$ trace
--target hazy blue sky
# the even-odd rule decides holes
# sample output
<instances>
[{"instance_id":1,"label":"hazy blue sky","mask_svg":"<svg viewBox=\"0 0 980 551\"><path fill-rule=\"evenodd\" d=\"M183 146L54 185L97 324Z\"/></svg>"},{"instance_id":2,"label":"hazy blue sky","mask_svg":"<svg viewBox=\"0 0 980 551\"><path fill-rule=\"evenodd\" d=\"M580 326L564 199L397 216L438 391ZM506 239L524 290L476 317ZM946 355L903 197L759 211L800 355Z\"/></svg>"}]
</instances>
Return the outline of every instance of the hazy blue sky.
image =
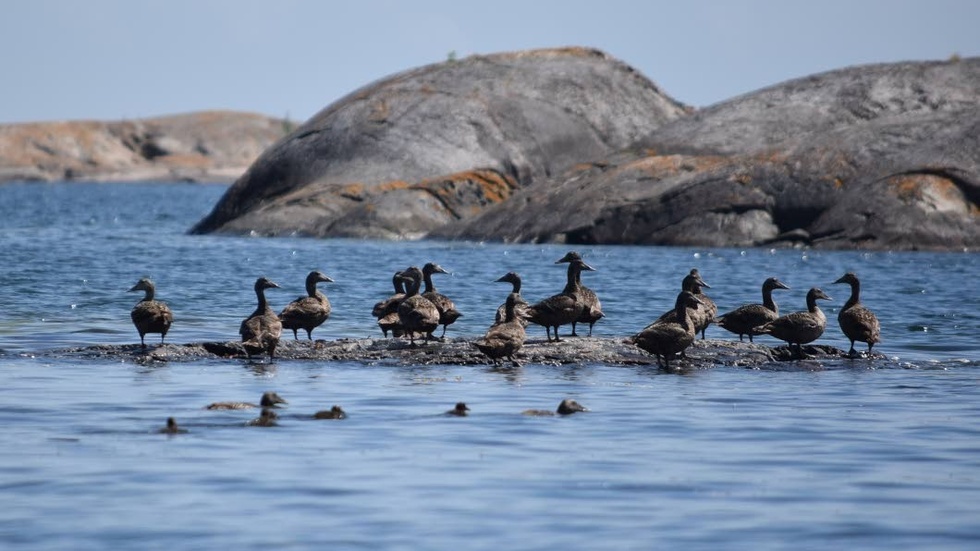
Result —
<instances>
[{"instance_id":1,"label":"hazy blue sky","mask_svg":"<svg viewBox=\"0 0 980 551\"><path fill-rule=\"evenodd\" d=\"M451 50L459 55L570 45L595 46L632 65L681 102L702 106L788 79L849 65L912 59L945 59L955 52L964 57L980 55L980 0L734 0L730 1L510 0L414 0L361 0L349 2L290 0L0 0L0 123L41 120L134 118L208 109L245 110L303 120L351 90L395 72L445 59Z\"/></svg>"}]
</instances>

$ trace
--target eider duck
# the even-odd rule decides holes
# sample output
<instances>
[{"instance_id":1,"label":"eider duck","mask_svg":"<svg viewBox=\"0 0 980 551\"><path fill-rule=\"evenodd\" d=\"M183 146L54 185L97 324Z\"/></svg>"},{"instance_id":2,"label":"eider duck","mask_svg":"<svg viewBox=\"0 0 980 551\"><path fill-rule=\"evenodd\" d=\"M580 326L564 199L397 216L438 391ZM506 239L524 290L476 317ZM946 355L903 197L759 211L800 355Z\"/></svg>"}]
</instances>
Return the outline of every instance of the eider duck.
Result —
<instances>
[{"instance_id":1,"label":"eider duck","mask_svg":"<svg viewBox=\"0 0 980 551\"><path fill-rule=\"evenodd\" d=\"M304 329L308 335L308 340L312 340L311 334L312 330L324 323L329 318L331 311L331 306L327 297L317 290L317 282L334 282L331 278L318 271L313 271L308 274L305 284L307 296L297 298L286 306L279 315L283 328L292 330L294 334L294 339L298 340L297 329Z\"/></svg>"},{"instance_id":2,"label":"eider duck","mask_svg":"<svg viewBox=\"0 0 980 551\"><path fill-rule=\"evenodd\" d=\"M675 319L680 321L658 321L648 326L629 340L638 347L656 356L659 365L668 368L670 359L676 354L682 352L693 343L696 335L694 322L691 317L691 312L703 304L701 300L690 291L681 291L675 301Z\"/></svg>"},{"instance_id":3,"label":"eider duck","mask_svg":"<svg viewBox=\"0 0 980 551\"><path fill-rule=\"evenodd\" d=\"M778 307L772 297L772 291L776 289L790 289L774 276L765 280L762 286L762 294L763 300L762 304L746 304L735 309L714 320L717 325L731 332L739 335L739 340L743 341L743 335L747 334L751 342L753 342L753 335L757 334L754 329L778 318Z\"/></svg>"},{"instance_id":4,"label":"eider duck","mask_svg":"<svg viewBox=\"0 0 980 551\"><path fill-rule=\"evenodd\" d=\"M589 324L589 336L592 336L593 328L594 324L604 316L599 298L595 292L581 283L581 271L576 273L575 290L565 289L569 291L574 292L579 301L583 303L583 309L578 319L572 322L572 336L578 336L576 332L576 324L580 322ZM570 251L555 263L561 263L570 262L574 260L582 260L582 257L575 251Z\"/></svg>"},{"instance_id":5,"label":"eider duck","mask_svg":"<svg viewBox=\"0 0 980 551\"><path fill-rule=\"evenodd\" d=\"M400 337L403 333L397 312L399 303L406 297L404 281L400 272L396 272L392 279L395 292L392 296L375 304L372 310L372 315L378 319L378 324L383 333L386 339L390 330L392 333L393 337Z\"/></svg>"},{"instance_id":6,"label":"eider duck","mask_svg":"<svg viewBox=\"0 0 980 551\"><path fill-rule=\"evenodd\" d=\"M444 337L448 325L453 323L462 315L457 309L453 301L446 296L438 292L432 281L431 276L434 273L447 274L449 273L439 265L434 263L426 263L422 270L425 286L425 290L421 295L435 305L439 312L440 317L439 322L443 327L441 338ZM430 333L429 338L433 337Z\"/></svg>"},{"instance_id":7,"label":"eider duck","mask_svg":"<svg viewBox=\"0 0 980 551\"><path fill-rule=\"evenodd\" d=\"M837 284L846 283L851 286L851 295L838 314L838 322L843 333L850 341L849 356L857 355L854 345L855 341L863 342L868 344L868 354L871 354L873 345L880 342L880 324L875 314L860 303L860 283L856 275L852 272L848 272L833 283Z\"/></svg>"},{"instance_id":8,"label":"eider duck","mask_svg":"<svg viewBox=\"0 0 980 551\"><path fill-rule=\"evenodd\" d=\"M280 339L282 328L282 324L278 316L268 305L263 291L269 288L278 288L279 285L263 277L256 280L254 288L258 301L257 309L240 325L240 333L246 353L250 356L267 352L270 358L274 358L274 353Z\"/></svg>"},{"instance_id":9,"label":"eider duck","mask_svg":"<svg viewBox=\"0 0 980 551\"><path fill-rule=\"evenodd\" d=\"M558 406L556 411L531 409L522 412L523 415L534 416L549 416L560 415L564 416L573 414L577 412L588 412L589 410L574 400L566 398L562 400Z\"/></svg>"},{"instance_id":10,"label":"eider duck","mask_svg":"<svg viewBox=\"0 0 980 551\"><path fill-rule=\"evenodd\" d=\"M278 415L274 410L266 408L262 410L258 418L252 420L246 423L249 426L253 426L268 427L277 426Z\"/></svg>"},{"instance_id":11,"label":"eider duck","mask_svg":"<svg viewBox=\"0 0 980 551\"><path fill-rule=\"evenodd\" d=\"M496 365L500 363L500 359L505 357L515 365L520 365L514 360L513 355L522 348L526 337L525 329L517 315L517 295L511 292L506 299L505 308L505 320L491 326L483 337L472 343Z\"/></svg>"},{"instance_id":12,"label":"eider duck","mask_svg":"<svg viewBox=\"0 0 980 551\"><path fill-rule=\"evenodd\" d=\"M580 259L576 259L569 262L565 289L560 293L540 301L527 309L527 319L536 324L546 327L548 341L551 341L551 329L554 328L555 336L554 342L560 342L558 331L559 326L578 321L585 306L574 292L569 291L576 289L576 282L581 270L594 271L593 268Z\"/></svg>"},{"instance_id":13,"label":"eider duck","mask_svg":"<svg viewBox=\"0 0 980 551\"><path fill-rule=\"evenodd\" d=\"M445 415L452 416L467 416L470 409L464 402L459 402L455 404L454 408L449 410L445 412Z\"/></svg>"},{"instance_id":14,"label":"eider duck","mask_svg":"<svg viewBox=\"0 0 980 551\"><path fill-rule=\"evenodd\" d=\"M397 312L400 323L404 331L409 335L412 347L416 346L414 340L416 333L423 334L427 343L440 321L439 310L431 301L419 294L423 276L422 271L418 268L413 266L402 272L402 277L405 282L407 290L407 295L398 306Z\"/></svg>"},{"instance_id":15,"label":"eider duck","mask_svg":"<svg viewBox=\"0 0 980 551\"><path fill-rule=\"evenodd\" d=\"M168 434L176 434L187 433L188 431L178 426L176 420L172 417L168 417L166 421L166 426L158 430L159 433Z\"/></svg>"},{"instance_id":16,"label":"eider duck","mask_svg":"<svg viewBox=\"0 0 980 551\"><path fill-rule=\"evenodd\" d=\"M695 295L701 303L694 309L689 314L694 325L695 333L701 332L704 340L704 330L712 322L717 311L717 305L703 293L703 288L712 288L701 277L698 269L693 269L682 280L682 291L688 291ZM653 323L664 322L680 322L675 308L664 313Z\"/></svg>"},{"instance_id":17,"label":"eider duck","mask_svg":"<svg viewBox=\"0 0 980 551\"><path fill-rule=\"evenodd\" d=\"M270 391L262 394L260 402L258 405L246 402L217 402L209 405L204 409L215 410L234 410L255 408L259 407L266 408L272 408L279 407L278 404L288 404L288 402L282 398L275 392Z\"/></svg>"},{"instance_id":18,"label":"eider duck","mask_svg":"<svg viewBox=\"0 0 980 551\"><path fill-rule=\"evenodd\" d=\"M826 317L817 305L816 300L833 300L818 288L811 288L808 292L806 297L807 311L801 311L782 316L754 329L757 334L768 334L786 342L791 346L796 343L799 357L803 357L802 345L810 343L820 337L824 331L826 324Z\"/></svg>"},{"instance_id":19,"label":"eider duck","mask_svg":"<svg viewBox=\"0 0 980 551\"><path fill-rule=\"evenodd\" d=\"M128 292L141 291L145 292L144 298L134 306L131 312L131 318L141 338L141 347L146 348L144 337L147 333L160 333L162 343L173 321L173 315L168 305L164 302L155 300L155 285L149 278L141 278Z\"/></svg>"},{"instance_id":20,"label":"eider duck","mask_svg":"<svg viewBox=\"0 0 980 551\"><path fill-rule=\"evenodd\" d=\"M522 326L526 327L528 323L527 317L527 310L529 306L525 299L521 295L522 279L516 272L509 272L495 281L497 282L512 283L512 290L510 294L515 297L515 312L518 320ZM494 324L503 323L506 319L506 300L498 308L495 315Z\"/></svg>"},{"instance_id":21,"label":"eider duck","mask_svg":"<svg viewBox=\"0 0 980 551\"><path fill-rule=\"evenodd\" d=\"M348 418L346 413L339 405L333 405L330 410L323 410L319 411L314 414L314 419L329 419L340 420Z\"/></svg>"}]
</instances>

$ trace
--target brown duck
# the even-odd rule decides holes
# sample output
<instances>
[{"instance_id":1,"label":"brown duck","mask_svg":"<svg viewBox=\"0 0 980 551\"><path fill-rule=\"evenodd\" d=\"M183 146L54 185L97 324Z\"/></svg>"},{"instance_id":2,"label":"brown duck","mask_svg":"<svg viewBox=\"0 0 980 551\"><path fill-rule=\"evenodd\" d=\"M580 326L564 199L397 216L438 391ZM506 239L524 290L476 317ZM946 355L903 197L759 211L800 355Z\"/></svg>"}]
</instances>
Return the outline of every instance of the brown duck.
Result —
<instances>
[{"instance_id":1,"label":"brown duck","mask_svg":"<svg viewBox=\"0 0 980 551\"><path fill-rule=\"evenodd\" d=\"M331 305L327 297L317 289L317 282L334 282L331 278L318 271L313 271L308 274L305 284L307 296L300 297L288 304L279 315L283 328L292 330L294 334L294 339L298 340L297 329L304 329L308 335L308 340L312 340L311 334L312 330L324 323L329 318L331 311Z\"/></svg>"},{"instance_id":2,"label":"brown duck","mask_svg":"<svg viewBox=\"0 0 980 551\"><path fill-rule=\"evenodd\" d=\"M807 311L801 311L782 316L754 329L757 334L769 334L788 343L791 347L796 344L798 357L803 358L802 345L812 342L823 334L826 324L826 317L817 305L816 300L833 300L818 288L811 288L808 292L806 297Z\"/></svg>"},{"instance_id":3,"label":"brown duck","mask_svg":"<svg viewBox=\"0 0 980 551\"><path fill-rule=\"evenodd\" d=\"M772 291L776 289L790 289L774 276L765 280L762 286L762 294L763 300L762 304L755 303L743 305L714 320L717 325L731 332L739 335L740 341L744 340L743 336L747 334L751 342L753 342L753 335L757 335L754 329L778 318L778 307L772 297Z\"/></svg>"},{"instance_id":4,"label":"brown duck","mask_svg":"<svg viewBox=\"0 0 980 551\"><path fill-rule=\"evenodd\" d=\"M424 265L422 270L425 287L422 296L427 299L435 305L439 312L440 317L439 322L443 327L443 331L441 337L445 336L447 326L453 323L462 315L457 309L453 301L446 296L438 292L432 281L431 275L435 273L445 274L449 273L439 265L434 263L428 263ZM429 334L429 339L433 336Z\"/></svg>"},{"instance_id":5,"label":"brown duck","mask_svg":"<svg viewBox=\"0 0 980 551\"><path fill-rule=\"evenodd\" d=\"M704 331L713 319L717 311L717 305L703 293L703 288L712 288L701 277L698 269L693 269L682 279L682 291L688 291L695 295L701 303L692 311L688 313L694 325L695 333L700 331L704 340ZM654 323L669 321L670 322L678 322L676 309L671 309L660 316Z\"/></svg>"},{"instance_id":6,"label":"brown duck","mask_svg":"<svg viewBox=\"0 0 980 551\"><path fill-rule=\"evenodd\" d=\"M551 329L554 328L555 335L554 342L560 342L558 327L567 324L578 321L585 306L583 302L579 300L575 292L577 279L581 271L595 271L593 268L580 259L576 259L569 262L566 285L562 292L545 299L529 307L527 316L528 320L536 324L546 327L547 337L551 342Z\"/></svg>"},{"instance_id":7,"label":"brown duck","mask_svg":"<svg viewBox=\"0 0 980 551\"><path fill-rule=\"evenodd\" d=\"M246 353L250 356L263 353L268 353L269 357L273 359L282 331L282 323L274 311L268 306L264 292L267 288L279 288L279 285L263 277L256 280L254 287L258 303L256 310L246 319L242 323L240 327L240 333Z\"/></svg>"},{"instance_id":8,"label":"brown duck","mask_svg":"<svg viewBox=\"0 0 980 551\"><path fill-rule=\"evenodd\" d=\"M860 303L860 282L854 272L848 272L833 283L838 284L845 283L851 285L851 293L849 298L838 314L838 322L843 333L850 341L849 355L853 356L857 354L854 345L855 341L863 342L868 344L868 354L871 354L873 345L880 342L880 324L875 314Z\"/></svg>"},{"instance_id":9,"label":"brown duck","mask_svg":"<svg viewBox=\"0 0 980 551\"><path fill-rule=\"evenodd\" d=\"M155 300L155 285L149 278L141 278L128 292L141 291L145 292L144 298L135 305L131 312L131 318L141 338L141 347L146 348L144 337L147 333L160 333L162 343L173 321L173 315L168 305L161 301Z\"/></svg>"},{"instance_id":10,"label":"brown duck","mask_svg":"<svg viewBox=\"0 0 980 551\"><path fill-rule=\"evenodd\" d=\"M414 340L416 333L423 334L427 342L440 322L439 310L431 301L419 294L423 276L421 269L413 266L402 272L402 277L407 289L406 297L399 303L397 311L398 317L403 330L409 335L412 347L416 346Z\"/></svg>"},{"instance_id":11,"label":"brown duck","mask_svg":"<svg viewBox=\"0 0 980 551\"><path fill-rule=\"evenodd\" d=\"M338 405L334 405L328 410L323 410L319 411L314 414L314 419L323 419L340 420L348 418L346 412Z\"/></svg>"},{"instance_id":12,"label":"brown duck","mask_svg":"<svg viewBox=\"0 0 980 551\"><path fill-rule=\"evenodd\" d=\"M378 324L386 339L390 330L395 338L402 336L403 332L398 316L398 306L406 296L405 289L405 282L400 272L396 272L392 279L395 293L388 298L375 304L372 311L372 315L378 319Z\"/></svg>"},{"instance_id":13,"label":"brown duck","mask_svg":"<svg viewBox=\"0 0 980 551\"><path fill-rule=\"evenodd\" d=\"M523 415L534 416L549 416L560 415L564 416L573 414L579 412L588 412L589 410L573 399L566 398L562 400L555 411L535 409L526 410L522 412Z\"/></svg>"},{"instance_id":14,"label":"brown duck","mask_svg":"<svg viewBox=\"0 0 980 551\"><path fill-rule=\"evenodd\" d=\"M257 408L259 407L266 408L270 408L279 407L278 404L287 404L288 402L279 396L276 392L269 391L262 394L259 404L244 402L216 402L209 405L204 409L215 410L233 410Z\"/></svg>"},{"instance_id":15,"label":"brown duck","mask_svg":"<svg viewBox=\"0 0 980 551\"><path fill-rule=\"evenodd\" d=\"M576 329L576 324L579 322L589 324L589 336L592 336L593 328L594 324L604 316L599 298L595 292L581 283L581 270L576 275L575 287L573 291L583 305L583 309L578 319L572 322L572 336L577 336ZM575 251L570 251L555 263L571 262L574 260L582 260L582 257Z\"/></svg>"},{"instance_id":16,"label":"brown duck","mask_svg":"<svg viewBox=\"0 0 980 551\"><path fill-rule=\"evenodd\" d=\"M660 366L668 368L670 359L675 355L682 352L693 343L696 335L694 323L690 313L702 305L700 298L689 291L681 291L675 301L675 314L671 320L656 321L631 338L635 345L651 354L655 355Z\"/></svg>"},{"instance_id":17,"label":"brown duck","mask_svg":"<svg viewBox=\"0 0 980 551\"><path fill-rule=\"evenodd\" d=\"M518 294L510 293L506 299L505 308L505 319L502 323L498 323L491 326L484 336L473 343L481 352L492 360L495 364L499 364L501 358L506 358L516 366L520 365L512 358L514 354L522 348L526 337L524 326L518 317L516 311Z\"/></svg>"},{"instance_id":18,"label":"brown duck","mask_svg":"<svg viewBox=\"0 0 980 551\"><path fill-rule=\"evenodd\" d=\"M512 288L511 295L515 295L515 313L519 322L526 328L528 322L527 318L526 320L528 304L521 295L522 279L516 272L509 272L495 281L497 282L512 283ZM494 323L496 324L503 323L506 319L506 299L505 302L499 306L496 312Z\"/></svg>"}]
</instances>

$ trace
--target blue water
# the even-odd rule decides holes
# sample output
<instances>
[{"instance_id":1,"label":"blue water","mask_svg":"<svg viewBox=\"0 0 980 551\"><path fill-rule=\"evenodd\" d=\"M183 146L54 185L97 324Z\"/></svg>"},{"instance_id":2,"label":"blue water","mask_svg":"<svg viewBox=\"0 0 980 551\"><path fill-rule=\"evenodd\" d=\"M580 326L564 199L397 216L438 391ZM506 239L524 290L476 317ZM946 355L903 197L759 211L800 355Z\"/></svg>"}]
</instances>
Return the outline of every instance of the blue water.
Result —
<instances>
[{"instance_id":1,"label":"blue water","mask_svg":"<svg viewBox=\"0 0 980 551\"><path fill-rule=\"evenodd\" d=\"M503 370L472 366L406 367L325 361L209 359L144 365L125 359L82 359L56 352L71 347L139 342L128 313L140 296L125 291L142 276L152 277L177 318L167 342L236 340L239 321L254 309L253 281L264 274L284 287L267 293L275 309L302 293L304 274L318 268L337 281L321 286L333 303L334 315L313 336L328 339L379 335L369 309L389 293L393 271L434 260L453 273L435 281L465 314L447 335L476 337L485 330L508 287L490 282L511 269L522 273L529 301L552 294L564 284L564 268L553 264L570 246L463 243L419 243L184 235L211 207L226 188L188 184L9 184L0 188L0 243L5 254L0 291L0 397L0 548L11 549L335 548L340 549L678 549L974 549L980 539L980 304L979 255L625 247L575 247L597 271L582 277L601 297L607 317L595 326L597 337L630 335L671 305L680 280L691 267L699 267L721 312L758 298L760 281L773 274L793 288L775 295L783 311L802 309L805 290L818 285L836 299L824 307L831 321L819 344L848 347L834 320L848 288L830 283L850 269L862 277L864 302L881 318L885 359L794 363L758 370L722 366L674 374L647 366L535 365ZM218 400L253 400L272 389L290 401L277 428L246 427L256 411L207 411L202 406ZM524 408L554 408L563 397L574 397L593 411L564 418L522 417ZM345 421L311 421L305 416L339 403L351 414ZM157 434L167 416L174 416L190 432L173 436ZM439 415L461 399L473 409L466 419ZM708 339L735 338L712 326ZM531 327L530 337L543 338L543 328Z\"/></svg>"}]
</instances>

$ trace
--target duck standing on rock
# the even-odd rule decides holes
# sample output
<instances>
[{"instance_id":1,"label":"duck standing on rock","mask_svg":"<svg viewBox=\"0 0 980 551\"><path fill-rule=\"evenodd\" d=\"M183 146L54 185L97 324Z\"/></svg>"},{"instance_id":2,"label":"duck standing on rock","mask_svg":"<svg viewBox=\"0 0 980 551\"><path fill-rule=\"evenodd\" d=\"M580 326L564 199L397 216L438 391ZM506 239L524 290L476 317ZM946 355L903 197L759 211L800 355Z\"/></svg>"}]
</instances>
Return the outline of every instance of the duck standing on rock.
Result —
<instances>
[{"instance_id":1,"label":"duck standing on rock","mask_svg":"<svg viewBox=\"0 0 980 551\"><path fill-rule=\"evenodd\" d=\"M519 363L513 359L513 355L522 348L526 337L524 326L517 315L516 308L517 293L510 293L506 299L505 308L505 320L501 323L496 323L490 327L484 336L473 343L479 350L493 361L495 365L499 363L500 359L505 357L517 367Z\"/></svg>"},{"instance_id":2,"label":"duck standing on rock","mask_svg":"<svg viewBox=\"0 0 980 551\"><path fill-rule=\"evenodd\" d=\"M144 337L147 333L161 333L161 345L173 321L173 315L168 305L161 301L155 300L155 286L151 279L141 278L128 292L141 291L145 292L144 298L135 305L131 312L131 318L141 338L141 347L146 348Z\"/></svg>"},{"instance_id":3,"label":"duck standing on rock","mask_svg":"<svg viewBox=\"0 0 980 551\"><path fill-rule=\"evenodd\" d=\"M409 335L412 347L416 346L414 340L416 333L424 334L426 343L440 323L439 310L431 301L419 294L422 282L423 274L419 268L412 266L401 273L402 278L405 283L407 291L406 297L398 305L397 312L400 324L405 332Z\"/></svg>"},{"instance_id":4,"label":"duck standing on rock","mask_svg":"<svg viewBox=\"0 0 980 551\"><path fill-rule=\"evenodd\" d=\"M402 276L401 272L396 272L392 278L395 293L388 298L375 304L372 310L372 315L376 318L385 338L387 338L389 330L392 332L393 337L399 337L403 335L403 331L398 316L398 306L406 296L405 287L405 281Z\"/></svg>"},{"instance_id":5,"label":"duck standing on rock","mask_svg":"<svg viewBox=\"0 0 980 551\"><path fill-rule=\"evenodd\" d=\"M432 281L431 277L433 273L449 274L449 273L439 265L434 263L426 263L422 270L425 286L425 290L421 295L435 305L439 312L440 317L439 322L443 327L441 338L445 337L446 327L454 322L463 315L457 310L453 301L446 296L438 292ZM433 337L430 333L429 338Z\"/></svg>"},{"instance_id":6,"label":"duck standing on rock","mask_svg":"<svg viewBox=\"0 0 980 551\"><path fill-rule=\"evenodd\" d=\"M241 323L240 332L244 348L249 356L266 352L272 360L279 341L283 326L278 316L268 305L264 293L265 289L272 288L279 288L279 285L262 276L256 280L254 287L258 302L256 310L246 319Z\"/></svg>"},{"instance_id":7,"label":"duck standing on rock","mask_svg":"<svg viewBox=\"0 0 980 551\"><path fill-rule=\"evenodd\" d=\"M699 271L695 267L682 279L682 291L687 291L695 295L699 302L698 306L693 311L688 312L694 325L695 333L701 332L704 340L704 330L712 322L717 311L717 305L703 293L703 288L712 288L701 277ZM661 322L681 322L675 307L661 315L653 324Z\"/></svg>"},{"instance_id":8,"label":"duck standing on rock","mask_svg":"<svg viewBox=\"0 0 980 551\"><path fill-rule=\"evenodd\" d=\"M802 345L812 342L823 334L826 324L826 317L817 305L816 300L833 300L820 289L814 287L809 290L806 297L807 311L795 312L778 318L754 329L757 334L769 334L776 338L787 342L791 349L793 344L797 344L797 351L799 359L804 357Z\"/></svg>"},{"instance_id":9,"label":"duck standing on rock","mask_svg":"<svg viewBox=\"0 0 980 551\"><path fill-rule=\"evenodd\" d=\"M312 340L311 333L313 329L321 325L329 318L331 311L331 306L327 297L317 289L317 282L334 282L331 278L318 271L313 271L308 274L305 285L307 296L300 297L288 304L279 315L283 328L290 329L294 332L294 339L298 341L297 330L304 329L308 335L308 340Z\"/></svg>"},{"instance_id":10,"label":"duck standing on rock","mask_svg":"<svg viewBox=\"0 0 980 551\"><path fill-rule=\"evenodd\" d=\"M527 311L527 319L536 324L546 327L548 341L551 341L551 329L554 328L555 336L554 341L559 343L558 326L578 322L585 306L584 302L580 301L578 297L576 283L581 271L596 271L581 259L575 259L569 262L566 285L562 292L545 299L529 307Z\"/></svg>"},{"instance_id":11,"label":"duck standing on rock","mask_svg":"<svg viewBox=\"0 0 980 551\"><path fill-rule=\"evenodd\" d=\"M579 301L583 304L582 312L578 318L571 323L572 327L572 336L577 336L576 329L576 324L580 322L589 324L589 335L591 338L594 324L604 316L599 298L595 292L581 283L581 271L577 271L574 292ZM570 251L555 263L562 263L571 262L575 260L582 261L582 257L575 251Z\"/></svg>"},{"instance_id":12,"label":"duck standing on rock","mask_svg":"<svg viewBox=\"0 0 980 551\"><path fill-rule=\"evenodd\" d=\"M772 291L776 289L790 289L774 276L765 280L762 286L763 304L747 304L739 307L714 320L717 325L733 333L738 334L741 342L744 335L748 335L751 343L753 341L753 335L757 335L754 329L778 318L778 307L772 297Z\"/></svg>"},{"instance_id":13,"label":"duck standing on rock","mask_svg":"<svg viewBox=\"0 0 980 551\"><path fill-rule=\"evenodd\" d=\"M690 291L681 291L675 301L675 314L671 320L659 320L648 326L639 333L631 337L630 341L638 347L656 356L658 365L669 369L669 361L675 355L682 352L694 342L696 334L694 322L690 313L702 305L700 299Z\"/></svg>"},{"instance_id":14,"label":"duck standing on rock","mask_svg":"<svg viewBox=\"0 0 980 551\"><path fill-rule=\"evenodd\" d=\"M850 349L848 353L852 357L857 354L854 345L855 341L863 342L868 344L868 355L871 354L873 345L880 342L880 324L875 314L860 303L860 282L854 272L848 272L833 283L838 284L845 283L851 285L851 293L849 298L838 314L838 321L843 333L850 341Z\"/></svg>"},{"instance_id":15,"label":"duck standing on rock","mask_svg":"<svg viewBox=\"0 0 980 551\"><path fill-rule=\"evenodd\" d=\"M510 294L515 297L515 312L517 319L525 328L528 324L527 315L527 309L529 305L521 295L522 279L516 272L509 272L495 281L497 282L512 283L512 290ZM495 324L506 322L506 301L498 307L495 316Z\"/></svg>"}]
</instances>

